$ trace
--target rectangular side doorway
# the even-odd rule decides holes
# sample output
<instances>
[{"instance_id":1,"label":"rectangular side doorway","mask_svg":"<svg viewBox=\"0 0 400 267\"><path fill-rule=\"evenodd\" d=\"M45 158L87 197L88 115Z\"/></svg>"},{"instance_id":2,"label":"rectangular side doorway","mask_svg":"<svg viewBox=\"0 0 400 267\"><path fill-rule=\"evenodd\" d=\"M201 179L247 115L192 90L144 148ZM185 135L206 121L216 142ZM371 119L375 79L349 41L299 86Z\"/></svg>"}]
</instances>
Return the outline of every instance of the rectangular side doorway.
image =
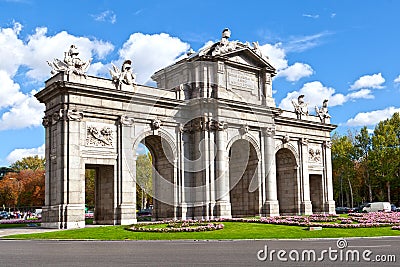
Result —
<instances>
[{"instance_id":1,"label":"rectangular side doorway","mask_svg":"<svg viewBox=\"0 0 400 267\"><path fill-rule=\"evenodd\" d=\"M323 212L323 194L322 179L322 175L317 175L313 174L309 176L310 190L310 196L312 204L312 212L314 213L318 213Z\"/></svg>"},{"instance_id":2,"label":"rectangular side doorway","mask_svg":"<svg viewBox=\"0 0 400 267\"><path fill-rule=\"evenodd\" d=\"M114 204L114 166L110 165L86 165L85 168L85 202L89 210L93 209L93 224L97 224L114 225L114 211L115 213Z\"/></svg>"}]
</instances>

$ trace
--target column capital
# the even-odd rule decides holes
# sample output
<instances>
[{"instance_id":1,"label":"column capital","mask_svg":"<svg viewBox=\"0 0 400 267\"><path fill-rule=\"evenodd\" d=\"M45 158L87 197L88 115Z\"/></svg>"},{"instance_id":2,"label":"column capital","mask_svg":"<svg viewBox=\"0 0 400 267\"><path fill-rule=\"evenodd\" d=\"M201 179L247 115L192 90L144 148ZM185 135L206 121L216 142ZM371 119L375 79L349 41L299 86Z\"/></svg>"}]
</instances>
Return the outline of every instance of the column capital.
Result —
<instances>
[{"instance_id":1,"label":"column capital","mask_svg":"<svg viewBox=\"0 0 400 267\"><path fill-rule=\"evenodd\" d=\"M66 110L65 111L66 115L66 119L70 121L81 121L84 117L84 116L83 112L75 109L70 110L70 109Z\"/></svg>"},{"instance_id":2,"label":"column capital","mask_svg":"<svg viewBox=\"0 0 400 267\"><path fill-rule=\"evenodd\" d=\"M276 126L274 125L270 125L270 126L262 128L262 130L263 134L267 137L273 137L275 135L276 131Z\"/></svg>"},{"instance_id":3,"label":"column capital","mask_svg":"<svg viewBox=\"0 0 400 267\"><path fill-rule=\"evenodd\" d=\"M306 138L300 138L299 140L300 144L304 146L308 146L309 142L310 141Z\"/></svg>"},{"instance_id":4,"label":"column capital","mask_svg":"<svg viewBox=\"0 0 400 267\"><path fill-rule=\"evenodd\" d=\"M125 126L132 126L134 123L134 119L126 115L122 115L119 120L122 125Z\"/></svg>"},{"instance_id":5,"label":"column capital","mask_svg":"<svg viewBox=\"0 0 400 267\"><path fill-rule=\"evenodd\" d=\"M51 120L52 120L51 116L47 116L47 115L43 117L42 120L42 125L46 128L51 125Z\"/></svg>"},{"instance_id":6,"label":"column capital","mask_svg":"<svg viewBox=\"0 0 400 267\"><path fill-rule=\"evenodd\" d=\"M331 149L332 145L332 143L329 139L328 141L324 141L323 144L325 148Z\"/></svg>"}]
</instances>

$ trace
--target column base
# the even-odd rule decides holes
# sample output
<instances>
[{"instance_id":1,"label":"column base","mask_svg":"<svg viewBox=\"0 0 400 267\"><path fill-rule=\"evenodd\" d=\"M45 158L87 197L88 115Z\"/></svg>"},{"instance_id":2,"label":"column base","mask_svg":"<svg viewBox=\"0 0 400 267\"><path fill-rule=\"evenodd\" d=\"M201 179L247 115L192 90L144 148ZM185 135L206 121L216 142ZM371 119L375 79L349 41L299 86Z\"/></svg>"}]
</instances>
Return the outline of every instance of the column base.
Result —
<instances>
[{"instance_id":1,"label":"column base","mask_svg":"<svg viewBox=\"0 0 400 267\"><path fill-rule=\"evenodd\" d=\"M228 219L232 218L231 211L231 204L228 202L217 201L215 205L215 214L214 214L216 218L228 218Z\"/></svg>"},{"instance_id":2,"label":"column base","mask_svg":"<svg viewBox=\"0 0 400 267\"><path fill-rule=\"evenodd\" d=\"M187 218L187 214L188 208L186 203L181 203L179 207L180 211L180 214L181 220L186 220Z\"/></svg>"},{"instance_id":3,"label":"column base","mask_svg":"<svg viewBox=\"0 0 400 267\"><path fill-rule=\"evenodd\" d=\"M335 207L335 201L333 200L331 200L324 203L324 211L329 214L336 214Z\"/></svg>"},{"instance_id":4,"label":"column base","mask_svg":"<svg viewBox=\"0 0 400 267\"><path fill-rule=\"evenodd\" d=\"M302 203L301 201L300 208L300 214L307 215L311 215L313 214L312 209L312 202L310 201L303 201Z\"/></svg>"},{"instance_id":5,"label":"column base","mask_svg":"<svg viewBox=\"0 0 400 267\"><path fill-rule=\"evenodd\" d=\"M262 211L262 215L265 216L279 216L279 204L278 200L274 200L276 201L266 201L263 206Z\"/></svg>"},{"instance_id":6,"label":"column base","mask_svg":"<svg viewBox=\"0 0 400 267\"><path fill-rule=\"evenodd\" d=\"M45 228L65 229L84 228L85 226L85 208L84 204L69 204L65 205L61 203L60 205L46 206L42 208L42 221L41 226Z\"/></svg>"},{"instance_id":7,"label":"column base","mask_svg":"<svg viewBox=\"0 0 400 267\"><path fill-rule=\"evenodd\" d=\"M117 209L117 218L118 218L116 222L117 225L124 225L137 224L136 211L135 205L122 204L124 205L120 205Z\"/></svg>"}]
</instances>

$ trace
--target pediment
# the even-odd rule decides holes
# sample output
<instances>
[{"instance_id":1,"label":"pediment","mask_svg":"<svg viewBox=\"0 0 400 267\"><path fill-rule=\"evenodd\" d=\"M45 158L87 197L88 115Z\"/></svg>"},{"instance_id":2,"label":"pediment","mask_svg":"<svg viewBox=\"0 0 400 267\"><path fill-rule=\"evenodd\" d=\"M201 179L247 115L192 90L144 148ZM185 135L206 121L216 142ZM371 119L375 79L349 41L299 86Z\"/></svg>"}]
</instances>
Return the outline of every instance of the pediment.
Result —
<instances>
[{"instance_id":1,"label":"pediment","mask_svg":"<svg viewBox=\"0 0 400 267\"><path fill-rule=\"evenodd\" d=\"M269 63L267 58L256 53L251 49L247 48L242 48L223 55L226 59L226 61L240 64L250 66L256 68L265 68L270 71L270 72L275 73L276 69Z\"/></svg>"}]
</instances>

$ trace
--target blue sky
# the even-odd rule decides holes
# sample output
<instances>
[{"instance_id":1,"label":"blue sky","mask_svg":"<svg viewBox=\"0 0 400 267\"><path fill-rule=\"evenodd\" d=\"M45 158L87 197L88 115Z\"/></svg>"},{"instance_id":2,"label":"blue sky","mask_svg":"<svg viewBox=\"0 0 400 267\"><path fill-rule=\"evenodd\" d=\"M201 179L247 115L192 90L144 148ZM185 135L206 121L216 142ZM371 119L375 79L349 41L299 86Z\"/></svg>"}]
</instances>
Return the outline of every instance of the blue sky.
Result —
<instances>
[{"instance_id":1,"label":"blue sky","mask_svg":"<svg viewBox=\"0 0 400 267\"><path fill-rule=\"evenodd\" d=\"M378 121L387 118L400 109L400 52L399 17L400 1L384 0L322 1L318 0L244 1L140 1L72 0L63 2L39 0L0 0L0 166L7 166L21 157L35 154L44 155L44 130L41 124L44 107L32 95L44 87L44 81L50 77L50 69L46 62L62 56L71 44L77 44L82 59L94 58L88 74L109 78L108 69L111 62L118 64L127 58L131 58L138 82L151 84L150 76L157 70L172 63L190 49L197 51L206 44L220 40L222 28L229 27L232 33L231 40L246 42L258 41L263 52L277 69L279 74L273 80L274 97L278 107L293 110L289 100L303 93L310 106L321 105L324 98L329 98L329 111L332 123L338 125L337 131L344 134L349 130L357 130L364 125L372 130Z\"/></svg>"}]
</instances>

